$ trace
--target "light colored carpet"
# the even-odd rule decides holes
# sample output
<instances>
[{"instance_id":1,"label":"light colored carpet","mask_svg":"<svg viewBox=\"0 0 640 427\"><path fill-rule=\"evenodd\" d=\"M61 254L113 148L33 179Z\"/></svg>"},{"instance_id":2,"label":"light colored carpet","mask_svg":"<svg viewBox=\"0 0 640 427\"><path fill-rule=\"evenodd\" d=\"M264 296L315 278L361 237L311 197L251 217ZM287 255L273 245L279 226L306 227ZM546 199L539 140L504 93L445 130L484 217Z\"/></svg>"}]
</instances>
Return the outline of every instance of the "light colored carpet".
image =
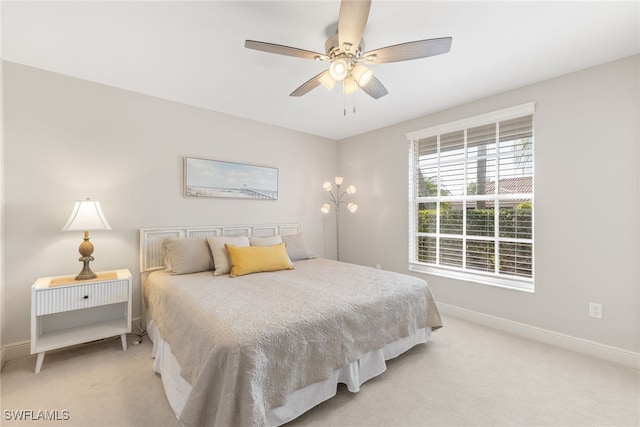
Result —
<instances>
[{"instance_id":1,"label":"light colored carpet","mask_svg":"<svg viewBox=\"0 0 640 427\"><path fill-rule=\"evenodd\" d=\"M359 393L353 395L341 385L336 396L290 423L287 427L375 426L640 426L640 371L521 338L446 316L445 327L434 333L432 342L417 347L389 362L387 372L365 384ZM160 378L152 372L149 340L145 336L144 343L122 352L119 339L95 343L47 354L40 374L34 375L35 356L8 361L1 374L2 426L38 425L83 426L179 426L164 396ZM68 411L69 420L18 422L7 419L7 411Z\"/></svg>"}]
</instances>

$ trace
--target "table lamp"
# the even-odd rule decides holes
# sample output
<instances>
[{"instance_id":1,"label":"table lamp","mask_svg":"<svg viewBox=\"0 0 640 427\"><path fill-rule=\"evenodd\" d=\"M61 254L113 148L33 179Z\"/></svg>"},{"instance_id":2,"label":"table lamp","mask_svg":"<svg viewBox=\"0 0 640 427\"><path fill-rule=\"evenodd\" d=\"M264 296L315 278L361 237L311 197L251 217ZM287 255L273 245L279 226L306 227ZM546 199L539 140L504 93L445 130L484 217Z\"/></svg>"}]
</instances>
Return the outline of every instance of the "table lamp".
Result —
<instances>
[{"instance_id":1,"label":"table lamp","mask_svg":"<svg viewBox=\"0 0 640 427\"><path fill-rule=\"evenodd\" d=\"M95 259L92 255L95 246L89 241L89 230L111 230L111 226L108 223L102 211L99 201L90 200L88 197L86 200L82 200L76 201L72 212L66 224L61 231L84 231L83 241L79 247L80 256L79 261L83 262L83 270L74 278L77 280L84 280L96 278L97 276L90 268L89 263Z\"/></svg>"}]
</instances>

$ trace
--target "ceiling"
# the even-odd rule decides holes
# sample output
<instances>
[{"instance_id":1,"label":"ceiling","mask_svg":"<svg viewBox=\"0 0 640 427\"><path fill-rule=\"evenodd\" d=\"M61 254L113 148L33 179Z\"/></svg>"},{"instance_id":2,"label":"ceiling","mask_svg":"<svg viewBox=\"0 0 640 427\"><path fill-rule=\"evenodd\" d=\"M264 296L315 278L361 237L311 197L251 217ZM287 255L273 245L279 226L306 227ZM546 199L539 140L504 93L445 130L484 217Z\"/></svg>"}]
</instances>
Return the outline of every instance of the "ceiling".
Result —
<instances>
[{"instance_id":1,"label":"ceiling","mask_svg":"<svg viewBox=\"0 0 640 427\"><path fill-rule=\"evenodd\" d=\"M343 95L338 84L331 93L321 86L301 98L289 97L291 91L326 68L326 63L244 49L245 38L281 44L324 53L324 41L336 28L340 2L332 1L176 1L102 2L82 1L62 2L2 1L2 59L157 97L338 140L522 86L638 53L640 49L640 3L636 1L618 2L545 2L373 1L365 34L366 50L425 38L454 37L449 54L410 61L372 65L373 72L390 93L376 101L361 91L353 95Z\"/></svg>"}]
</instances>

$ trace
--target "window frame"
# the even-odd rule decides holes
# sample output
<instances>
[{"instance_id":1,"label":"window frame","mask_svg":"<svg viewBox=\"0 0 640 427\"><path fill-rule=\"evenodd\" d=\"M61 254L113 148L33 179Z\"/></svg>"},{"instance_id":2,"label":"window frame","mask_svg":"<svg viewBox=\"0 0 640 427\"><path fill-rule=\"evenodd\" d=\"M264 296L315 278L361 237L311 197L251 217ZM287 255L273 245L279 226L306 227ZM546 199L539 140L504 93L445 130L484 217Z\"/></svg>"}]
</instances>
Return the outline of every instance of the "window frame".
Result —
<instances>
[{"instance_id":1,"label":"window frame","mask_svg":"<svg viewBox=\"0 0 640 427\"><path fill-rule=\"evenodd\" d=\"M417 163L416 152L416 144L423 139L459 131L463 131L465 135L465 152L464 167L466 172L468 166L466 134L468 129L501 122L535 114L535 101L492 112L407 133L406 137L409 142L409 242L409 261L408 270L488 285L534 293L535 261L534 209L531 218L531 239L525 239L526 243L531 243L531 277L512 276L501 273L467 269L463 267L452 267L427 263L418 261L418 238L422 235L418 229L418 200L416 188L418 184L416 168ZM474 200L467 193L462 196L455 196L456 200L462 199L465 203L479 200L477 195ZM463 226L462 241L473 240L476 236L467 234L465 225ZM504 239L499 238L496 217L496 234L489 240L500 244ZM535 149L535 117L532 117L533 143L532 156ZM433 198L440 201L452 198L437 193ZM499 201L501 197L494 193L490 199ZM535 155L531 165L534 182L535 176L533 167L535 162ZM533 201L535 192L532 181L531 200ZM436 235L442 237L443 233L437 228ZM499 209L495 209L495 215L499 216ZM496 154L496 160L501 158ZM466 219L466 210L463 215Z\"/></svg>"}]
</instances>

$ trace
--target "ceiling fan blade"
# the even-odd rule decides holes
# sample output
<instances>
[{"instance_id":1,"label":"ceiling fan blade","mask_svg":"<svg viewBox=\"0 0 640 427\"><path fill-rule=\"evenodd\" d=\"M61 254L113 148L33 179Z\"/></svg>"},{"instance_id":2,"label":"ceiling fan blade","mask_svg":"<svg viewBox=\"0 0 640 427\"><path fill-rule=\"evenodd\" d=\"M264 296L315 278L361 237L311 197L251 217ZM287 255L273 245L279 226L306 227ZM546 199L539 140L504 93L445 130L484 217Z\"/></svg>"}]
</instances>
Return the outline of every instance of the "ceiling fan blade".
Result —
<instances>
[{"instance_id":1,"label":"ceiling fan blade","mask_svg":"<svg viewBox=\"0 0 640 427\"><path fill-rule=\"evenodd\" d=\"M245 47L247 48L265 52L301 58L308 59L317 59L328 60L328 57L324 54L287 46L270 43L251 40L245 40Z\"/></svg>"},{"instance_id":2,"label":"ceiling fan blade","mask_svg":"<svg viewBox=\"0 0 640 427\"><path fill-rule=\"evenodd\" d=\"M342 0L339 13L338 30L339 48L346 53L353 53L357 50L363 35L367 22L371 4L371 0Z\"/></svg>"},{"instance_id":3,"label":"ceiling fan blade","mask_svg":"<svg viewBox=\"0 0 640 427\"><path fill-rule=\"evenodd\" d=\"M290 95L291 96L299 97L304 95L314 89L321 84L320 78L325 74L329 72L326 70L313 77L294 90Z\"/></svg>"},{"instance_id":4,"label":"ceiling fan blade","mask_svg":"<svg viewBox=\"0 0 640 427\"><path fill-rule=\"evenodd\" d=\"M371 80L365 85L361 87L363 91L375 99L378 99L388 94L388 92L384 85L374 76L372 76Z\"/></svg>"},{"instance_id":5,"label":"ceiling fan blade","mask_svg":"<svg viewBox=\"0 0 640 427\"><path fill-rule=\"evenodd\" d=\"M367 52L363 56L363 63L369 61L373 63L388 63L415 59L433 56L448 53L452 43L452 37L439 38L422 40L404 43L386 47Z\"/></svg>"}]
</instances>

